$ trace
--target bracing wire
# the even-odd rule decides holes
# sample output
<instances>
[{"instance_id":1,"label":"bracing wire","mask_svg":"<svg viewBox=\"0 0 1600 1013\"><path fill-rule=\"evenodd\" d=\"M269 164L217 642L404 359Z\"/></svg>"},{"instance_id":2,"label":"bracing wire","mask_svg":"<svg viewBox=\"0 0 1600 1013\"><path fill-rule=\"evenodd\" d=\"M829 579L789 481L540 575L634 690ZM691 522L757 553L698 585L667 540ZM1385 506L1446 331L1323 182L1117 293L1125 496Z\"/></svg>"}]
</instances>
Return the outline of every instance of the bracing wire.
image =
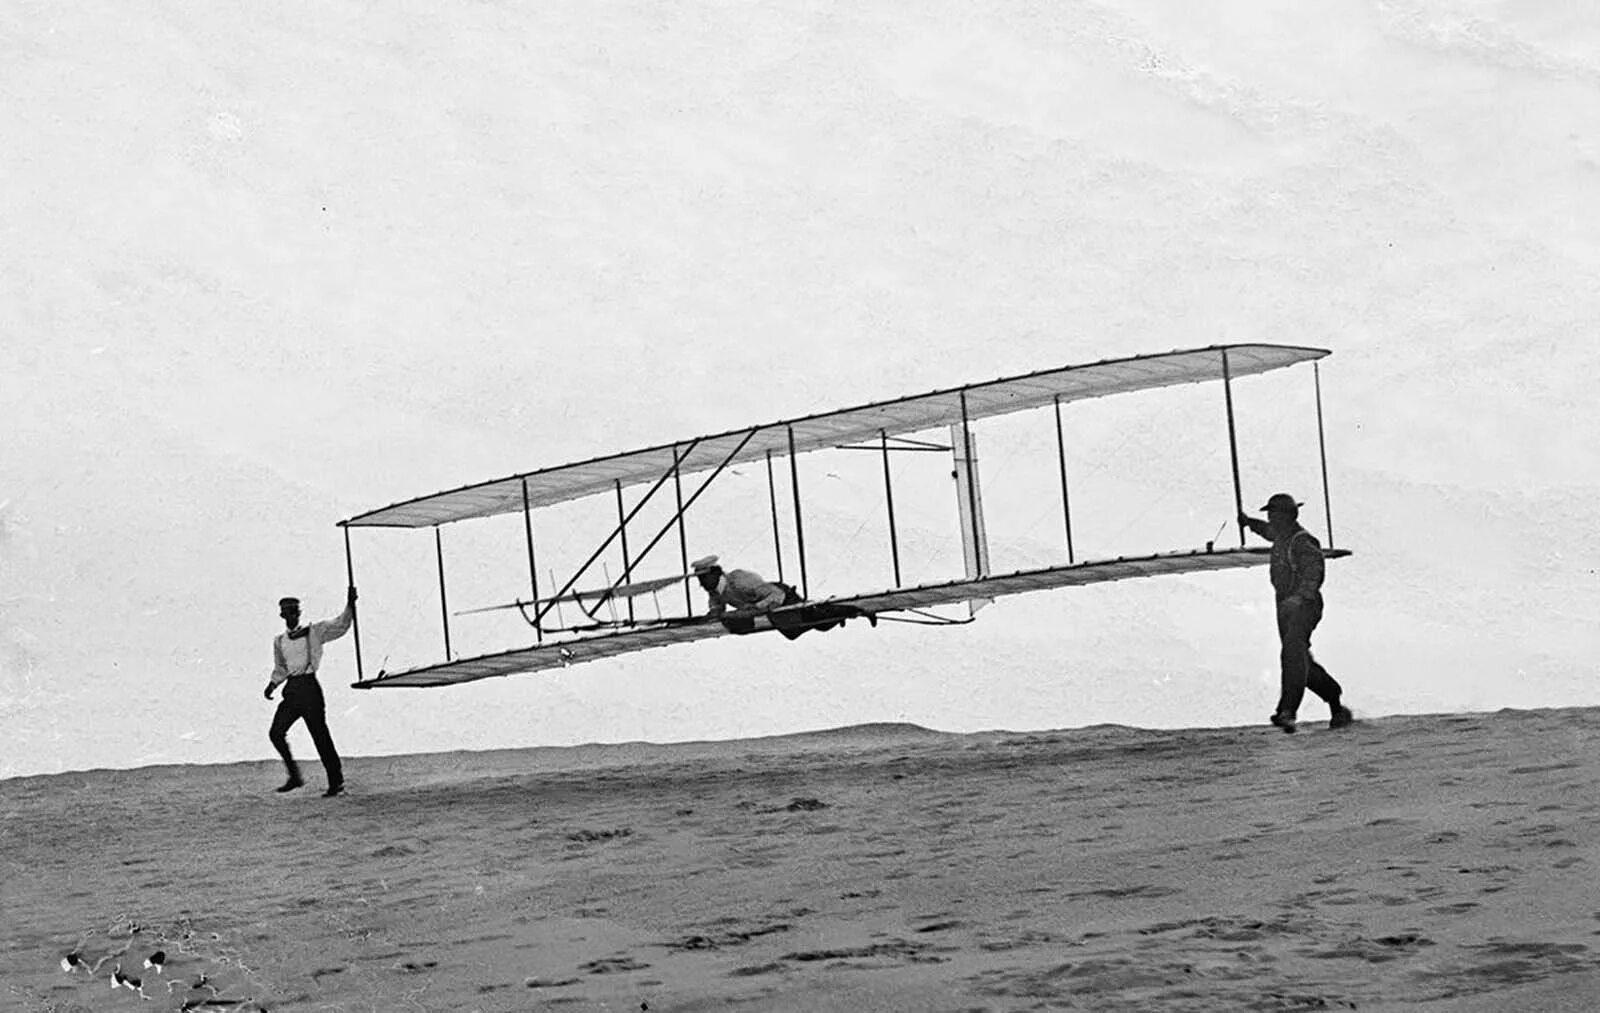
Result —
<instances>
[{"instance_id":1,"label":"bracing wire","mask_svg":"<svg viewBox=\"0 0 1600 1013\"><path fill-rule=\"evenodd\" d=\"M955 619L931 613L918 609L905 609L909 613L922 618L911 618L900 616L894 616L880 613L877 617L880 621L895 622L916 625L965 625L975 621L975 615L964 619Z\"/></svg>"},{"instance_id":2,"label":"bracing wire","mask_svg":"<svg viewBox=\"0 0 1600 1013\"><path fill-rule=\"evenodd\" d=\"M1110 542L1116 542L1133 529L1145 522L1155 510L1169 502L1178 490L1194 481L1194 477L1181 469L1158 485L1153 495L1145 498L1140 506L1132 511L1120 514L1120 525L1105 534ZM1098 462L1083 470L1079 478L1080 485L1108 471L1112 464L1124 457L1129 447L1139 435L1139 430L1129 429L1113 449L1097 454ZM1268 403L1272 412L1265 424L1266 431L1276 431L1288 415L1297 408L1291 392L1277 392ZM1055 517L1057 506L1045 505L1024 524L1024 534L1031 536L1043 523ZM1231 517L1223 521L1224 530L1231 522Z\"/></svg>"},{"instance_id":3,"label":"bracing wire","mask_svg":"<svg viewBox=\"0 0 1600 1013\"><path fill-rule=\"evenodd\" d=\"M388 661L392 656L401 637L408 635L414 638L418 637L418 620L422 604L421 597L408 595L411 599L411 605L394 631L386 639L377 668L378 675L384 674Z\"/></svg>"},{"instance_id":4,"label":"bracing wire","mask_svg":"<svg viewBox=\"0 0 1600 1013\"><path fill-rule=\"evenodd\" d=\"M1125 515L1124 523L1113 533L1113 539L1119 539L1129 530L1143 523L1157 506L1170 500L1174 491L1188 480L1185 475L1179 474L1171 477L1157 487L1156 494L1147 499L1143 507L1130 515ZM1276 409L1266 424L1265 431L1277 431L1283 421L1295 407L1291 392L1279 392L1268 404ZM1229 517L1222 522L1224 530L1232 522L1233 518ZM1212 541L1220 536L1220 532Z\"/></svg>"}]
</instances>

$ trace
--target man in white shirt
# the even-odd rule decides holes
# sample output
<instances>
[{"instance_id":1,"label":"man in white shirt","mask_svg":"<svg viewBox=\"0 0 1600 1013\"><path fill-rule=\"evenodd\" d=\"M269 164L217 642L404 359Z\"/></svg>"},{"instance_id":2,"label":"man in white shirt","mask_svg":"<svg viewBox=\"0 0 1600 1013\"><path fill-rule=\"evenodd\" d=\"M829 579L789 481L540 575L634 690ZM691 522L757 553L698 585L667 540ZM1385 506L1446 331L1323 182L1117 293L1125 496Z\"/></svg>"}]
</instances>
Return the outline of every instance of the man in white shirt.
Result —
<instances>
[{"instance_id":1,"label":"man in white shirt","mask_svg":"<svg viewBox=\"0 0 1600 1013\"><path fill-rule=\"evenodd\" d=\"M804 604L804 600L791 585L768 581L753 571L738 569L724 571L713 554L694 561L690 568L708 595L708 617L719 619L730 632L741 634L755 632L754 614L765 614L770 622L786 639L794 640L809 630L827 630L843 625L848 618L865 617L876 627L876 617L853 606L822 603L807 605L801 609L773 612L785 606Z\"/></svg>"},{"instance_id":2,"label":"man in white shirt","mask_svg":"<svg viewBox=\"0 0 1600 1013\"><path fill-rule=\"evenodd\" d=\"M263 696L270 700L279 684L285 688L269 731L269 738L287 766L288 778L277 792L291 792L304 784L287 742L287 733L295 721L303 719L319 754L328 782L325 797L337 796L343 789L342 765L326 724L324 697L316 676L324 644L343 636L353 623L357 590L352 586L348 588L346 608L338 617L300 626L300 601L292 596L280 599L280 613L287 630L277 635L273 643L274 666Z\"/></svg>"}]
</instances>

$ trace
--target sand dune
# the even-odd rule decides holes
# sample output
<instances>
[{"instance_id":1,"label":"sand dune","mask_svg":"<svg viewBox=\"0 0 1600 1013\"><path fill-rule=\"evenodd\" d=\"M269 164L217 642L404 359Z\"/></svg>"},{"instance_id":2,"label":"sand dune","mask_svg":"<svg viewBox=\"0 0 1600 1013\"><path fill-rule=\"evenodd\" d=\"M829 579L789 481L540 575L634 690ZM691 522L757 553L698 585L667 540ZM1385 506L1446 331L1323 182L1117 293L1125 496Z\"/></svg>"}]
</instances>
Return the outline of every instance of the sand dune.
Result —
<instances>
[{"instance_id":1,"label":"sand dune","mask_svg":"<svg viewBox=\"0 0 1600 1013\"><path fill-rule=\"evenodd\" d=\"M1597 757L1590 745L1600 712L1578 709L1375 719L1338 733L1315 727L1291 738L1263 728L1155 732L1110 726L1061 733L951 735L893 724L763 740L358 758L349 763L350 794L329 801L310 788L279 797L274 762L75 773L1 781L0 1006L21 1010L1021 1010L1591 1009L1600 1006Z\"/></svg>"}]
</instances>

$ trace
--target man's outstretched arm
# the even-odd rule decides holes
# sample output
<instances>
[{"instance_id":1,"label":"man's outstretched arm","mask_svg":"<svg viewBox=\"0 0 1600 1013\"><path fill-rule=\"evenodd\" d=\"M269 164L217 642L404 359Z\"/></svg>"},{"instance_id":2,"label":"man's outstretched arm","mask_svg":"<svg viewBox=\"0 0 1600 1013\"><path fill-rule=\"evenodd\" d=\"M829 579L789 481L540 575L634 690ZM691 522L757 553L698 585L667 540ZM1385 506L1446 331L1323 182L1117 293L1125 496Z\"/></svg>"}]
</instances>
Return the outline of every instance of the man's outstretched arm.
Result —
<instances>
[{"instance_id":1,"label":"man's outstretched arm","mask_svg":"<svg viewBox=\"0 0 1600 1013\"><path fill-rule=\"evenodd\" d=\"M1238 516L1238 522L1260 537L1269 541L1273 540L1270 531L1270 525L1265 521L1251 517L1241 512Z\"/></svg>"},{"instance_id":2,"label":"man's outstretched arm","mask_svg":"<svg viewBox=\"0 0 1600 1013\"><path fill-rule=\"evenodd\" d=\"M708 592L707 597L707 609L706 616L714 618L719 617L723 615L727 607L720 595L714 592Z\"/></svg>"}]
</instances>

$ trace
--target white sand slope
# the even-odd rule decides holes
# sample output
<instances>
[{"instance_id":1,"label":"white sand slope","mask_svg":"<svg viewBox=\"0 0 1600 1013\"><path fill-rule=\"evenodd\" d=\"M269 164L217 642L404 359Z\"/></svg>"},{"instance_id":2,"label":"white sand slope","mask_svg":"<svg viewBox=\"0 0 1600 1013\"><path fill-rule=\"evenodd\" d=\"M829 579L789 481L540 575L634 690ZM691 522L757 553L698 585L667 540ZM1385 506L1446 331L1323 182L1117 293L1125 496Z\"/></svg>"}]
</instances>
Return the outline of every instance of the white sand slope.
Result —
<instances>
[{"instance_id":1,"label":"white sand slope","mask_svg":"<svg viewBox=\"0 0 1600 1013\"><path fill-rule=\"evenodd\" d=\"M1590 745L1600 715L1590 709L1376 719L1337 733L1315 726L1292 738L1265 728L1155 732L1108 726L1063 733L943 735L908 726L876 726L774 740L407 756L351 762L349 796L326 801L315 788L279 797L274 763L89 772L1 781L0 1002L6 1009L581 1010L1011 1010L1590 1009L1600 1002L1597 757ZM156 950L167 957L161 973L143 963Z\"/></svg>"}]
</instances>

